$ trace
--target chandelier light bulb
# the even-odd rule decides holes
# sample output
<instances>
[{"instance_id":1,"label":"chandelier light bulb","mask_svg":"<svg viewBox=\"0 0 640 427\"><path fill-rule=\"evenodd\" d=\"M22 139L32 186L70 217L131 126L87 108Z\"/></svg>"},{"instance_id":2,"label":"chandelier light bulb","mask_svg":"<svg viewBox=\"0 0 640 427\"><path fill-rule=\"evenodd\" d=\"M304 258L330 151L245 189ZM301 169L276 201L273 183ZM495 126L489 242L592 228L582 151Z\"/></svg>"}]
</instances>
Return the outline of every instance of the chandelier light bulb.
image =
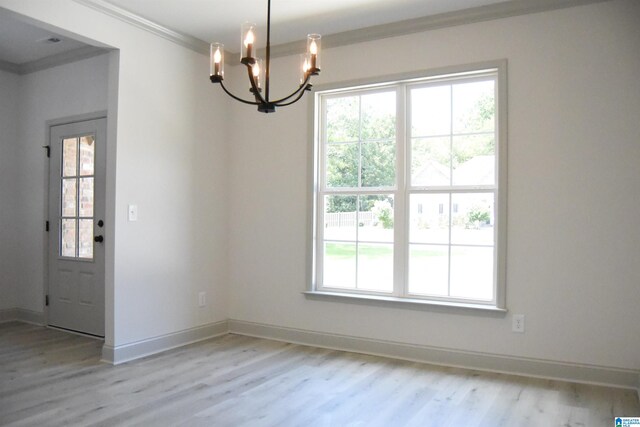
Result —
<instances>
[{"instance_id":1,"label":"chandelier light bulb","mask_svg":"<svg viewBox=\"0 0 640 427\"><path fill-rule=\"evenodd\" d=\"M221 62L221 54L219 48L215 51L214 56L214 61L217 65L218 64Z\"/></svg>"},{"instance_id":2,"label":"chandelier light bulb","mask_svg":"<svg viewBox=\"0 0 640 427\"><path fill-rule=\"evenodd\" d=\"M316 55L318 51L317 44L315 40L312 40L311 44L310 45L310 52L312 55Z\"/></svg>"},{"instance_id":3,"label":"chandelier light bulb","mask_svg":"<svg viewBox=\"0 0 640 427\"><path fill-rule=\"evenodd\" d=\"M245 46L246 47L248 48L251 43L252 45L255 41L255 37L252 30L249 30L246 35L244 42Z\"/></svg>"}]
</instances>

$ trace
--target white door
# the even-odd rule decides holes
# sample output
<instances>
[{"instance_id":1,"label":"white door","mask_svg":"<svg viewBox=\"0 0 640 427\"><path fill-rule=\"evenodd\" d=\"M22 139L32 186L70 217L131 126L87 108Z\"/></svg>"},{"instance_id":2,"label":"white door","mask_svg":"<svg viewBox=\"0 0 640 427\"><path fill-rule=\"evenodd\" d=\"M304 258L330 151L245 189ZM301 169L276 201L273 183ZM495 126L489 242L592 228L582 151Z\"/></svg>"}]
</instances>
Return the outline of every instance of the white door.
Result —
<instances>
[{"instance_id":1,"label":"white door","mask_svg":"<svg viewBox=\"0 0 640 427\"><path fill-rule=\"evenodd\" d=\"M104 229L110 225L104 222L106 135L106 119L98 119L50 127L49 221L48 325L104 337Z\"/></svg>"}]
</instances>

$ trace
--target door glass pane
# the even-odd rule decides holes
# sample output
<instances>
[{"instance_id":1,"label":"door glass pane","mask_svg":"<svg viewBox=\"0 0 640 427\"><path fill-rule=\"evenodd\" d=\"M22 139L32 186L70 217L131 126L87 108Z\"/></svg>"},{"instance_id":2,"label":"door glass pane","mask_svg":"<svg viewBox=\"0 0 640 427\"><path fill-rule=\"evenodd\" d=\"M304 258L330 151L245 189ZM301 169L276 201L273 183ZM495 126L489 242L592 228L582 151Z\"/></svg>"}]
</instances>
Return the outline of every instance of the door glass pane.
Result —
<instances>
[{"instance_id":1,"label":"door glass pane","mask_svg":"<svg viewBox=\"0 0 640 427\"><path fill-rule=\"evenodd\" d=\"M78 258L86 258L90 259L93 258L93 219L80 219L79 222L79 245Z\"/></svg>"},{"instance_id":2,"label":"door glass pane","mask_svg":"<svg viewBox=\"0 0 640 427\"><path fill-rule=\"evenodd\" d=\"M95 137L91 135L80 137L80 171L79 175L84 176L90 175L94 175L95 165L94 166L95 152Z\"/></svg>"},{"instance_id":3,"label":"door glass pane","mask_svg":"<svg viewBox=\"0 0 640 427\"><path fill-rule=\"evenodd\" d=\"M61 256L70 257L76 257L76 219L61 219L61 234L60 238L61 244L60 252Z\"/></svg>"},{"instance_id":4,"label":"door glass pane","mask_svg":"<svg viewBox=\"0 0 640 427\"><path fill-rule=\"evenodd\" d=\"M323 278L323 286L328 287L355 288L356 282L356 243L325 243Z\"/></svg>"},{"instance_id":5,"label":"door glass pane","mask_svg":"<svg viewBox=\"0 0 640 427\"><path fill-rule=\"evenodd\" d=\"M72 178L68 179L62 179L62 216L67 217L76 215L76 198L77 194L76 190L77 180L76 178Z\"/></svg>"},{"instance_id":6,"label":"door glass pane","mask_svg":"<svg viewBox=\"0 0 640 427\"><path fill-rule=\"evenodd\" d=\"M68 139L64 139L63 142L62 165L63 165L62 172L62 176L65 177L76 176L77 168L77 138L70 138Z\"/></svg>"},{"instance_id":7,"label":"door glass pane","mask_svg":"<svg viewBox=\"0 0 640 427\"><path fill-rule=\"evenodd\" d=\"M79 203L79 217L93 217L94 197L94 177L88 178L80 178Z\"/></svg>"}]
</instances>

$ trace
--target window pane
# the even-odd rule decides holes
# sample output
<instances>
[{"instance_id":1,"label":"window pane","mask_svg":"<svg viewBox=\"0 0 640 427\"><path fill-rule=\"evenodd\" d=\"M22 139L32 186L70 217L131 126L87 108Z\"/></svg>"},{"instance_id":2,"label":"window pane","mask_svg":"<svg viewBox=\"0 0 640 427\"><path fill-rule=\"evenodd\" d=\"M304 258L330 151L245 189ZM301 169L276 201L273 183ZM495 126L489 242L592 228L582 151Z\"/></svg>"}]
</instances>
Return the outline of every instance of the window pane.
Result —
<instances>
[{"instance_id":1,"label":"window pane","mask_svg":"<svg viewBox=\"0 0 640 427\"><path fill-rule=\"evenodd\" d=\"M76 219L61 219L61 240L60 238L61 245L60 252L61 256L74 257L76 256Z\"/></svg>"},{"instance_id":2,"label":"window pane","mask_svg":"<svg viewBox=\"0 0 640 427\"><path fill-rule=\"evenodd\" d=\"M409 292L413 294L418 294L444 296L448 295L448 246L419 245L410 245L409 274Z\"/></svg>"},{"instance_id":3,"label":"window pane","mask_svg":"<svg viewBox=\"0 0 640 427\"><path fill-rule=\"evenodd\" d=\"M393 292L393 244L358 244L358 289L362 289L386 292Z\"/></svg>"},{"instance_id":4,"label":"window pane","mask_svg":"<svg viewBox=\"0 0 640 427\"><path fill-rule=\"evenodd\" d=\"M328 142L345 142L358 141L359 137L359 96L349 96L351 97L332 98L326 100L326 133Z\"/></svg>"},{"instance_id":5,"label":"window pane","mask_svg":"<svg viewBox=\"0 0 640 427\"><path fill-rule=\"evenodd\" d=\"M69 179L62 179L62 208L61 210L62 216L76 216L76 191L77 179L73 178Z\"/></svg>"},{"instance_id":6,"label":"window pane","mask_svg":"<svg viewBox=\"0 0 640 427\"><path fill-rule=\"evenodd\" d=\"M324 240L339 240L356 241L357 208L357 196L335 195L330 196L325 196L325 208L324 219L325 223L324 234Z\"/></svg>"},{"instance_id":7,"label":"window pane","mask_svg":"<svg viewBox=\"0 0 640 427\"><path fill-rule=\"evenodd\" d=\"M362 117L361 118L361 131L360 140L364 141L368 140L395 139L395 128L396 124L395 120L396 110L396 94L393 90L392 92L377 93L368 95L363 95L361 98Z\"/></svg>"},{"instance_id":8,"label":"window pane","mask_svg":"<svg viewBox=\"0 0 640 427\"><path fill-rule=\"evenodd\" d=\"M363 241L374 242L393 242L394 226L394 216L393 195L373 195L371 196L359 196L358 226L358 239L361 243Z\"/></svg>"},{"instance_id":9,"label":"window pane","mask_svg":"<svg viewBox=\"0 0 640 427\"><path fill-rule=\"evenodd\" d=\"M493 300L493 248L475 247L452 247L451 256L451 277L450 292L452 297L459 297L483 300Z\"/></svg>"},{"instance_id":10,"label":"window pane","mask_svg":"<svg viewBox=\"0 0 640 427\"><path fill-rule=\"evenodd\" d=\"M80 198L79 203L79 216L84 217L93 217L94 195L94 178L92 177L90 178L80 178L80 189L79 194Z\"/></svg>"},{"instance_id":11,"label":"window pane","mask_svg":"<svg viewBox=\"0 0 640 427\"><path fill-rule=\"evenodd\" d=\"M395 183L395 144L391 142L366 142L361 145L362 158L361 171L361 179L362 187L392 187Z\"/></svg>"},{"instance_id":12,"label":"window pane","mask_svg":"<svg viewBox=\"0 0 640 427\"><path fill-rule=\"evenodd\" d=\"M327 146L327 155L326 178L327 187L358 187L358 161L359 151L357 142L352 144L332 144Z\"/></svg>"},{"instance_id":13,"label":"window pane","mask_svg":"<svg viewBox=\"0 0 640 427\"><path fill-rule=\"evenodd\" d=\"M451 158L449 137L438 137L434 138L413 139L411 142L411 186L449 186L451 172L450 168Z\"/></svg>"},{"instance_id":14,"label":"window pane","mask_svg":"<svg viewBox=\"0 0 640 427\"><path fill-rule=\"evenodd\" d=\"M494 80L487 81L458 84L453 85L453 127L454 133L466 133L473 132L494 131L495 125L495 107Z\"/></svg>"},{"instance_id":15,"label":"window pane","mask_svg":"<svg viewBox=\"0 0 640 427\"><path fill-rule=\"evenodd\" d=\"M93 135L88 135L80 138L80 175L83 176L90 175L94 175L95 138Z\"/></svg>"},{"instance_id":16,"label":"window pane","mask_svg":"<svg viewBox=\"0 0 640 427\"><path fill-rule=\"evenodd\" d=\"M494 134L484 134L482 135L470 135L459 137L453 137L453 185L495 185L495 141Z\"/></svg>"},{"instance_id":17,"label":"window pane","mask_svg":"<svg viewBox=\"0 0 640 427\"><path fill-rule=\"evenodd\" d=\"M76 176L77 162L77 138L72 138L68 139L64 139L63 142L62 165L62 176L67 177L72 176Z\"/></svg>"},{"instance_id":18,"label":"window pane","mask_svg":"<svg viewBox=\"0 0 640 427\"><path fill-rule=\"evenodd\" d=\"M79 221L79 252L78 256L81 258L93 259L93 220L87 219L83 219Z\"/></svg>"},{"instance_id":19,"label":"window pane","mask_svg":"<svg viewBox=\"0 0 640 427\"><path fill-rule=\"evenodd\" d=\"M325 243L324 252L323 286L328 287L355 288L356 282L356 243Z\"/></svg>"},{"instance_id":20,"label":"window pane","mask_svg":"<svg viewBox=\"0 0 640 427\"><path fill-rule=\"evenodd\" d=\"M410 234L409 239L410 243L434 243L447 244L449 240L449 193L443 194L414 194L410 195Z\"/></svg>"},{"instance_id":21,"label":"window pane","mask_svg":"<svg viewBox=\"0 0 640 427\"><path fill-rule=\"evenodd\" d=\"M451 86L447 85L445 86L436 86L411 90L411 137L418 137L444 135L449 135L451 131Z\"/></svg>"},{"instance_id":22,"label":"window pane","mask_svg":"<svg viewBox=\"0 0 640 427\"><path fill-rule=\"evenodd\" d=\"M452 195L452 221L451 240L452 244L494 245L494 193L462 193Z\"/></svg>"}]
</instances>

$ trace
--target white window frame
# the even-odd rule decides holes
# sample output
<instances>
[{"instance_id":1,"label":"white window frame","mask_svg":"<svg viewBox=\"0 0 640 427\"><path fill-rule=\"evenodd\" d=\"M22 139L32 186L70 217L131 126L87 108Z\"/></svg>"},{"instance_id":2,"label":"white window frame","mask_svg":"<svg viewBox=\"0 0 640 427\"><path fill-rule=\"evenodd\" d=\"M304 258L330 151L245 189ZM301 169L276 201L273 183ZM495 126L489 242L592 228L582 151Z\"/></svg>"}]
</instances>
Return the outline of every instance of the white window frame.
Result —
<instances>
[{"instance_id":1,"label":"white window frame","mask_svg":"<svg viewBox=\"0 0 640 427\"><path fill-rule=\"evenodd\" d=\"M506 59L482 63L396 76L384 77L374 80L341 83L317 87L311 113L314 146L311 163L313 169L311 211L312 224L308 274L310 278L306 295L311 298L367 301L384 304L401 305L410 304L425 307L436 306L479 310L487 312L506 312L506 283L507 141L507 92ZM410 294L407 289L409 260L407 255L409 230L408 211L409 194L415 193L458 192L475 192L487 190L495 192L494 219L494 299L490 301L471 300L463 298L429 296ZM410 187L407 164L411 164L409 145L410 137L407 130L410 119L409 89L457 80L485 79L491 75L495 80L496 124L495 128L496 164L496 184L488 188L483 186L447 187ZM347 93L370 93L395 87L396 93L396 181L394 187L370 188L326 189L324 185L324 153L322 132L326 99L335 96L343 96ZM357 194L394 194L394 281L393 292L389 293L350 289L324 287L320 285L322 271L324 195L340 193Z\"/></svg>"}]
</instances>

